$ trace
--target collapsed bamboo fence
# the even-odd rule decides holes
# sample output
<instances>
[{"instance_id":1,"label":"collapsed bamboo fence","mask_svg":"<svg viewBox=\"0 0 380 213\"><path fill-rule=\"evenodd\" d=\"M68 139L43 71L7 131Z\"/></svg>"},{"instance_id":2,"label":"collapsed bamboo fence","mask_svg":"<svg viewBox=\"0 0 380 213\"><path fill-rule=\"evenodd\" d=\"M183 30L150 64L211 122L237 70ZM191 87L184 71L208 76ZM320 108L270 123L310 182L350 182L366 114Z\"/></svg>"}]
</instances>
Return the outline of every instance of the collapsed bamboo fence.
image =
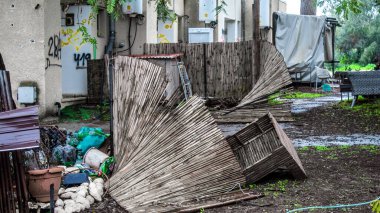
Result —
<instances>
[{"instance_id":1,"label":"collapsed bamboo fence","mask_svg":"<svg viewBox=\"0 0 380 213\"><path fill-rule=\"evenodd\" d=\"M189 77L192 84L193 93L204 97L227 98L241 99L251 90L252 86L252 72L251 68L252 64L252 41L242 41L244 42L228 43L191 44L180 43L162 44L144 44L144 54L162 54L183 53L183 59L188 72Z\"/></svg>"},{"instance_id":2,"label":"collapsed bamboo fence","mask_svg":"<svg viewBox=\"0 0 380 213\"><path fill-rule=\"evenodd\" d=\"M118 203L130 212L155 212L178 211L197 207L197 201L224 194L238 183L243 183L244 179L238 162L219 128L200 98L194 96L183 105L171 110L161 109L159 104L166 86L164 71L159 67L143 60L118 56L115 61L114 90L114 150L117 161L116 170L110 181L110 194Z\"/></svg>"},{"instance_id":3,"label":"collapsed bamboo fence","mask_svg":"<svg viewBox=\"0 0 380 213\"><path fill-rule=\"evenodd\" d=\"M260 76L258 80L252 89L241 101L236 108L240 108L250 104L261 102L269 96L282 88L286 87L292 83L290 75L283 57L279 51L270 43L266 41L261 41L261 53Z\"/></svg>"}]
</instances>

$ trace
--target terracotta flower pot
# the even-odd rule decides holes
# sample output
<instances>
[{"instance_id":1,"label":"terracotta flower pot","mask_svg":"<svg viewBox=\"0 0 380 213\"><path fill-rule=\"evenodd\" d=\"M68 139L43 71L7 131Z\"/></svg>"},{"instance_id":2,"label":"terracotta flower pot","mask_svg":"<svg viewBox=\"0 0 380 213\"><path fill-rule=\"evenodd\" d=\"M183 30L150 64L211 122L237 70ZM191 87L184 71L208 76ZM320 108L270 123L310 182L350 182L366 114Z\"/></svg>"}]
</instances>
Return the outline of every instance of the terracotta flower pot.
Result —
<instances>
[{"instance_id":1,"label":"terracotta flower pot","mask_svg":"<svg viewBox=\"0 0 380 213\"><path fill-rule=\"evenodd\" d=\"M37 201L42 202L49 202L50 198L50 185L54 183L54 200L57 200L58 196L58 191L61 184L61 180L63 168L61 168L55 167L57 168L53 168L41 170L32 170L28 171L29 175L29 185L28 189L31 194Z\"/></svg>"}]
</instances>

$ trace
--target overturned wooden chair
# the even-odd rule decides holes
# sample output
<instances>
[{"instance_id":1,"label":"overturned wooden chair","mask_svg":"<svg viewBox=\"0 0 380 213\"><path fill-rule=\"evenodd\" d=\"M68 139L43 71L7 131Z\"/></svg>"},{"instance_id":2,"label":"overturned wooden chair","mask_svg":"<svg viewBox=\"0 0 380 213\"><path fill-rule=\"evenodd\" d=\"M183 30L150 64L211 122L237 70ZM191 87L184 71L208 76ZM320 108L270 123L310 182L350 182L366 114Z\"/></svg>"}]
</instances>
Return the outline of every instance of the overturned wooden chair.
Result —
<instances>
[{"instance_id":1,"label":"overturned wooden chair","mask_svg":"<svg viewBox=\"0 0 380 213\"><path fill-rule=\"evenodd\" d=\"M257 121L250 124L234 135L228 137L227 140L239 162L248 183L256 182L269 174L282 167L286 167L296 179L302 179L306 178L306 174L294 147L291 141L285 133L280 127L277 122L269 112L268 114L258 119Z\"/></svg>"}]
</instances>

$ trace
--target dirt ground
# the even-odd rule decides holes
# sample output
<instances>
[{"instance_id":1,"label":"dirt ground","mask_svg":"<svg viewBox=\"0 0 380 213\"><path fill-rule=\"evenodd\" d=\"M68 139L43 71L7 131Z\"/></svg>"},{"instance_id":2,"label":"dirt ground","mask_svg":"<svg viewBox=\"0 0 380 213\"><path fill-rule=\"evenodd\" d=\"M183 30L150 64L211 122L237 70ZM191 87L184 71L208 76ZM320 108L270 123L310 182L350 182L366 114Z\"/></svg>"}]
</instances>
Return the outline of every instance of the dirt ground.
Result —
<instances>
[{"instance_id":1,"label":"dirt ground","mask_svg":"<svg viewBox=\"0 0 380 213\"><path fill-rule=\"evenodd\" d=\"M359 203L372 200L380 196L380 146L368 145L364 146L335 146L330 148L320 147L308 147L298 148L298 153L309 179L301 181L295 180L283 173L277 173L267 178L262 182L246 186L256 193L263 193L265 197L255 200L240 202L233 205L212 209L205 209L204 212L286 212L286 208L290 210L303 207L312 206ZM291 128L285 128L286 133L293 139L304 138L310 136L341 135L350 135L355 133L370 134L380 134L380 126L379 117L366 116L357 112L349 111L330 105L316 108L304 113L294 114L295 120ZM94 204L86 212L126 212L108 195L103 202ZM346 209L315 210L312 212L371 212L369 205L361 207ZM62 125L68 129L72 128L70 122ZM74 129L88 123L76 124ZM103 127L107 128L107 123L103 123ZM88 124L96 126L100 123Z\"/></svg>"},{"instance_id":2,"label":"dirt ground","mask_svg":"<svg viewBox=\"0 0 380 213\"><path fill-rule=\"evenodd\" d=\"M336 105L332 105L330 106L325 106L312 109L306 113L294 114L293 116L295 120L294 124L295 128L287 130L285 130L289 136L294 139L297 138L301 138L309 136L340 135L347 135L359 133L366 134L380 134L380 126L379 117L374 116L370 116L364 115L359 112L346 110L340 108Z\"/></svg>"},{"instance_id":3,"label":"dirt ground","mask_svg":"<svg viewBox=\"0 0 380 213\"><path fill-rule=\"evenodd\" d=\"M376 146L337 146L327 150L319 148L304 148L298 149L299 156L308 175L308 179L301 181L294 180L285 173L277 173L270 176L266 181L248 186L254 193L263 193L265 197L255 200L240 202L233 205L212 209L205 209L205 212L215 213L224 212L286 212L286 209L292 209L310 206L356 203L367 201L374 199L380 195L380 147ZM125 212L111 197L106 197L104 202L93 204L89 210L85 211L89 213L96 212ZM356 213L371 212L370 207L368 205L361 207L348 209L321 211L323 210L316 210L313 212L358 212Z\"/></svg>"},{"instance_id":4,"label":"dirt ground","mask_svg":"<svg viewBox=\"0 0 380 213\"><path fill-rule=\"evenodd\" d=\"M345 204L362 202L372 200L380 196L380 151L379 147L369 148L357 146L351 147L336 147L329 150L317 150L313 148L297 150L308 176L308 180L300 181L289 179L289 177L278 174L273 176L265 182L252 185L253 191L262 193L267 196L256 200L241 202L233 205L215 209L206 210L205 212L286 212L286 209L292 210L292 209L310 206ZM330 210L316 210L313 212L371 212L369 205L352 209Z\"/></svg>"}]
</instances>

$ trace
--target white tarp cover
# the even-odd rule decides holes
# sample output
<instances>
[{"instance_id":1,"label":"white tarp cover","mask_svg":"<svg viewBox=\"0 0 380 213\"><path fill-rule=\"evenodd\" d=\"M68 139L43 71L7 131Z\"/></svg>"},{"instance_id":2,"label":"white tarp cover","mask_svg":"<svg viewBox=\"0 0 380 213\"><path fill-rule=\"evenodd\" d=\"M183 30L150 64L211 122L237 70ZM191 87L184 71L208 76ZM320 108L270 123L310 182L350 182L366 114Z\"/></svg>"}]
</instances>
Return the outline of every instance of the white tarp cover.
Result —
<instances>
[{"instance_id":1,"label":"white tarp cover","mask_svg":"<svg viewBox=\"0 0 380 213\"><path fill-rule=\"evenodd\" d=\"M316 72L315 67L322 67L325 59L324 54L324 33L326 16L297 15L275 12L275 46L282 54L290 72L301 72L301 82L315 82L316 78Z\"/></svg>"}]
</instances>

